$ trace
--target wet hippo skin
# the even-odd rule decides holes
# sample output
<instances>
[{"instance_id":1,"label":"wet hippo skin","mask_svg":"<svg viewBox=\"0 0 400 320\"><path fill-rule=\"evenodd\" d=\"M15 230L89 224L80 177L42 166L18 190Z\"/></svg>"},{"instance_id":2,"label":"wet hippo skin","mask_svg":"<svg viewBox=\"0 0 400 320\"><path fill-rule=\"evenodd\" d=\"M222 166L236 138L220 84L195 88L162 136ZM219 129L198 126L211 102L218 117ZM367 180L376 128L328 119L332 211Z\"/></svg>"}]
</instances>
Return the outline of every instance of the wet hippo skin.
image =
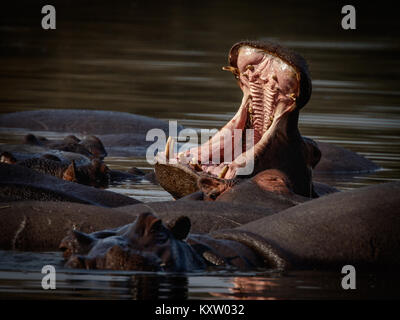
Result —
<instances>
[{"instance_id":1,"label":"wet hippo skin","mask_svg":"<svg viewBox=\"0 0 400 320\"><path fill-rule=\"evenodd\" d=\"M64 163L58 158L52 155L47 154L42 157L35 157L19 161L11 154L5 152L0 155L0 162L25 167L43 174L48 174L64 180L78 183L99 188L104 188L108 187L110 180L109 169L100 159L93 159L90 164L86 165L76 166L76 165L73 159L71 163Z\"/></svg>"},{"instance_id":2,"label":"wet hippo skin","mask_svg":"<svg viewBox=\"0 0 400 320\"><path fill-rule=\"evenodd\" d=\"M264 171L249 179L239 179L235 181L210 177L201 177L198 181L198 185L203 194L203 200L227 202L232 203L254 205L262 206L278 212L288 208L312 199L313 195L310 194L310 197L303 197L294 193L291 189L290 182L284 174L277 170L270 169ZM314 189L318 196L338 191L336 189L320 183L314 183Z\"/></svg>"},{"instance_id":3,"label":"wet hippo skin","mask_svg":"<svg viewBox=\"0 0 400 320\"><path fill-rule=\"evenodd\" d=\"M44 250L42 251L56 250L62 238L66 236L72 228L88 233L99 230L108 229L130 223L139 215L150 210L160 217L167 224L184 215L189 215L191 220L191 231L195 233L207 233L221 229L234 228L274 213L262 207L249 207L227 203L215 204L211 202L201 202L195 206L175 201L160 202L141 204L112 208L108 208L73 202L63 202L61 206L59 202L49 201L18 201L14 202L0 202L0 213L2 220L0 227L0 249L11 249L29 251Z\"/></svg>"},{"instance_id":4,"label":"wet hippo skin","mask_svg":"<svg viewBox=\"0 0 400 320\"><path fill-rule=\"evenodd\" d=\"M25 200L56 201L67 201L90 204L107 207L115 207L139 203L141 201L112 192L98 189L59 179L49 175L42 174L28 168L16 165L0 163L0 202L18 201Z\"/></svg>"},{"instance_id":5,"label":"wet hippo skin","mask_svg":"<svg viewBox=\"0 0 400 320\"><path fill-rule=\"evenodd\" d=\"M73 160L77 166L85 165L89 165L91 161L89 158L83 155L76 153L49 149L46 147L34 145L20 144L2 144L0 147L0 154L5 152L9 153L18 161L22 161L35 158L42 158L55 157L52 159L58 159L63 164L69 165Z\"/></svg>"},{"instance_id":6,"label":"wet hippo skin","mask_svg":"<svg viewBox=\"0 0 400 320\"><path fill-rule=\"evenodd\" d=\"M186 241L198 255L212 265L229 266L231 261L238 259L238 263L232 265L247 269L261 267L285 269L339 269L348 264L354 265L357 269L370 268L397 269L400 264L400 200L397 196L400 190L400 182L395 182L367 187L356 190L333 194L301 204L276 214L259 219L234 229L222 229L205 235L192 234L187 237ZM130 260L130 247L136 248L143 234L146 243L146 232L131 231L135 223L112 230L103 230L90 235L75 232L61 243L61 248L67 252L68 265L72 267L87 268L126 269L126 264L122 262L122 267L112 263L113 258L119 261L122 253L123 261ZM184 271L195 271L199 266L197 265L190 269L193 253L176 255L171 263L186 264ZM136 260L146 261L146 254L141 255L136 249L133 253L133 263L127 267L137 271ZM152 214L144 212L137 217L138 222L145 216L150 215L152 220L158 219ZM91 246L94 237L101 245L99 250ZM176 233L180 235L178 240L183 240L189 231ZM157 250L157 242L150 246L151 251ZM93 260L97 262L98 258L101 264L93 264ZM183 217L187 220L183 224L187 225L189 218ZM108 260L107 266L101 261ZM159 268L155 270L175 270ZM142 270L144 266L140 265L138 270ZM134 243L130 243L133 235ZM160 262L156 266L161 267Z\"/></svg>"},{"instance_id":7,"label":"wet hippo skin","mask_svg":"<svg viewBox=\"0 0 400 320\"><path fill-rule=\"evenodd\" d=\"M331 144L317 141L318 148L320 149L322 155L321 159L316 167L314 171L316 175L323 174L328 175L337 174L366 173L375 171L379 169L379 166L374 163L363 156L341 147Z\"/></svg>"},{"instance_id":8,"label":"wet hippo skin","mask_svg":"<svg viewBox=\"0 0 400 320\"><path fill-rule=\"evenodd\" d=\"M33 145L44 146L50 149L78 153L90 158L102 159L108 155L101 141L98 137L94 136L88 136L81 140L74 135L70 135L61 140L48 140L47 138L39 136L38 137L32 134L29 134L24 137L23 143Z\"/></svg>"},{"instance_id":9,"label":"wet hippo skin","mask_svg":"<svg viewBox=\"0 0 400 320\"><path fill-rule=\"evenodd\" d=\"M104 229L113 228L130 223L135 219L136 215L125 212L119 212L109 208L70 202L64 202L60 206L60 202L48 201L50 202L36 201L20 201L16 202L0 203L0 215L2 219L0 226L0 249L5 250L38 251L56 251L61 241L73 228L88 233Z\"/></svg>"},{"instance_id":10,"label":"wet hippo skin","mask_svg":"<svg viewBox=\"0 0 400 320\"><path fill-rule=\"evenodd\" d=\"M240 227L236 230L249 231L263 237L272 246L281 252L293 267L319 268L326 267L336 267L351 264L358 266L373 266L387 268L397 268L400 264L400 196L400 182L391 182L333 194L290 208L275 215L263 218Z\"/></svg>"},{"instance_id":11,"label":"wet hippo skin","mask_svg":"<svg viewBox=\"0 0 400 320\"><path fill-rule=\"evenodd\" d=\"M184 214L198 226L192 229L193 234L188 238L201 245L212 244L213 239L235 241L249 248L262 259L265 267L292 268L337 268L347 264L353 264L357 267L393 268L400 266L400 213L399 182L376 185L329 195L301 204L278 213L261 217L262 213L253 212L252 221L246 223L247 212L240 212L232 216L228 213L220 214L215 202L199 202L208 206L196 213L188 208L187 203L193 201L180 201L156 204L143 204L110 209L68 202L61 206L54 202L22 202L4 203L0 210L3 221L1 225L1 245L2 249L39 250L53 250L57 243L72 229L88 232L113 228L127 224L131 224L138 215L151 211L157 212L157 216L164 214L163 220L167 226ZM209 234L198 234L201 225L211 226L219 223L219 228L208 228ZM235 228L228 224L231 217L234 224L242 224ZM217 257L211 254L210 259L217 261Z\"/></svg>"}]
</instances>

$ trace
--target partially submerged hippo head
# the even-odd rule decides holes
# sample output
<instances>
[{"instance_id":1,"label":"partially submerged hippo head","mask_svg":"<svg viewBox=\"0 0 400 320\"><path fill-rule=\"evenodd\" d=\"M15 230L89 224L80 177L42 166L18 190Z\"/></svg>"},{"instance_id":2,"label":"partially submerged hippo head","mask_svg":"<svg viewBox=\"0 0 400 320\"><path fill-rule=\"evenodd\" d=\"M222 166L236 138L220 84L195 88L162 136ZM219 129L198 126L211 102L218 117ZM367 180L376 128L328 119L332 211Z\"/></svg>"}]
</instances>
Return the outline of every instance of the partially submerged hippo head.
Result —
<instances>
[{"instance_id":1,"label":"partially submerged hippo head","mask_svg":"<svg viewBox=\"0 0 400 320\"><path fill-rule=\"evenodd\" d=\"M49 174L65 180L91 186L98 188L104 188L108 187L110 180L110 170L105 163L98 159L93 159L89 164L77 166L74 160L73 160L68 164L63 163L59 158L51 154L44 154L37 158L34 154L32 158L19 161L10 152L3 152L0 156L0 162L10 164L23 166L45 174Z\"/></svg>"},{"instance_id":2,"label":"partially submerged hippo head","mask_svg":"<svg viewBox=\"0 0 400 320\"><path fill-rule=\"evenodd\" d=\"M283 195L288 195L292 194L292 186L286 175L275 169L269 169L261 172L251 179L256 186L262 190L273 193ZM210 176L201 176L198 180L198 187L203 193L203 199L207 201L213 201L220 197L226 191L230 190L242 181L237 179L222 179Z\"/></svg>"},{"instance_id":3,"label":"partially submerged hippo head","mask_svg":"<svg viewBox=\"0 0 400 320\"><path fill-rule=\"evenodd\" d=\"M104 159L107 155L106 151L103 144L99 138L95 136L90 136L86 137L82 140L73 135L67 136L61 140L48 140L47 138L40 136L36 136L32 134L27 134L24 138L24 143L26 144L42 146L52 149L82 154L83 155L90 158Z\"/></svg>"},{"instance_id":4,"label":"partially submerged hippo head","mask_svg":"<svg viewBox=\"0 0 400 320\"><path fill-rule=\"evenodd\" d=\"M110 170L105 163L98 159L93 159L89 165L81 166L76 168L76 167L71 168L70 172L75 176L75 182L99 188L105 188L109 186L110 180Z\"/></svg>"},{"instance_id":5,"label":"partially submerged hippo head","mask_svg":"<svg viewBox=\"0 0 400 320\"><path fill-rule=\"evenodd\" d=\"M172 152L169 143L167 143L165 154L160 154L161 158L166 158L170 163L156 163L155 168L157 178L162 186L174 196L178 198L197 190L196 181L202 172L220 178L250 177L266 169L278 169L285 173L291 182L295 193L305 196L310 196L311 170L318 162L321 155L312 141L302 139L298 129L299 110L309 101L311 94L311 82L306 61L299 55L288 49L269 42L245 41L236 44L231 48L228 59L229 66L222 68L233 73L243 93L242 102L236 115L214 136L206 143L197 148L193 148L177 155ZM240 170L249 163L254 163L254 168L251 173L243 175ZM234 133L240 130L243 134L241 139L233 139ZM233 161L229 162L225 160L226 154L233 154ZM227 139L232 141L229 151L223 141ZM254 137L247 136L247 132L252 132ZM220 161L215 161L216 152ZM181 181L185 186L179 185Z\"/></svg>"},{"instance_id":6,"label":"partially submerged hippo head","mask_svg":"<svg viewBox=\"0 0 400 320\"><path fill-rule=\"evenodd\" d=\"M203 262L188 244L184 240L190 231L190 220L186 217L181 217L171 226L165 226L162 221L151 213L142 213L137 218L134 223L108 231L103 231L87 234L74 230L70 235L63 239L59 247L63 253L67 266L76 268L99 269L153 271L187 271L204 267Z\"/></svg>"}]
</instances>

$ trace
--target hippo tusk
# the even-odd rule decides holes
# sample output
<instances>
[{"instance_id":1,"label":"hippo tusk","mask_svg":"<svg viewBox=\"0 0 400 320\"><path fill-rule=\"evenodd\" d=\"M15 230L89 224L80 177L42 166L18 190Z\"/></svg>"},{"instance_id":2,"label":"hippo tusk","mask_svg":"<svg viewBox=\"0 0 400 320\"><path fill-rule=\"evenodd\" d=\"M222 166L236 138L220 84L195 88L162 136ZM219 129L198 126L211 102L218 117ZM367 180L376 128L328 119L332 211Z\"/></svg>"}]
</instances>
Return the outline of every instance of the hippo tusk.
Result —
<instances>
[{"instance_id":1,"label":"hippo tusk","mask_svg":"<svg viewBox=\"0 0 400 320\"><path fill-rule=\"evenodd\" d=\"M167 141L165 151L166 161L169 162L170 156L171 151L173 156L173 153L174 139L170 136L169 136Z\"/></svg>"},{"instance_id":2,"label":"hippo tusk","mask_svg":"<svg viewBox=\"0 0 400 320\"><path fill-rule=\"evenodd\" d=\"M229 167L227 164L222 170L218 176L218 178L223 179L225 176L229 168Z\"/></svg>"}]
</instances>

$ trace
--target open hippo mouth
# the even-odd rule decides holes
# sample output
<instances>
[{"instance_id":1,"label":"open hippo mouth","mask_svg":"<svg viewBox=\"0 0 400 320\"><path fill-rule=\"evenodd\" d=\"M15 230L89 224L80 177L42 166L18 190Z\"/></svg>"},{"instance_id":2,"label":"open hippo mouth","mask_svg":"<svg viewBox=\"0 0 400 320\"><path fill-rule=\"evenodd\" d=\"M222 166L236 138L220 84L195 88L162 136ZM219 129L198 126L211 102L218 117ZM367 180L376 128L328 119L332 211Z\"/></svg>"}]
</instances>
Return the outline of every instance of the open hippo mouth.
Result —
<instances>
[{"instance_id":1,"label":"open hippo mouth","mask_svg":"<svg viewBox=\"0 0 400 320\"><path fill-rule=\"evenodd\" d=\"M165 153L161 154L169 163L165 164L157 163L155 169L157 177L163 187L175 196L182 196L181 191L172 190L171 174L165 175L163 170L174 171L178 168L188 174L190 170L199 174L204 173L219 178L232 179L236 177L250 177L263 170L272 168L282 170L294 184L294 190L303 195L310 195L310 182L305 181L306 187L296 186L299 174L309 176L308 168L314 166L315 159L309 159L310 141L304 141L298 130L298 121L299 111L309 100L311 93L311 82L305 60L297 54L284 47L268 42L245 41L237 43L231 48L229 56L229 66L222 68L233 73L243 93L242 103L234 117L216 134L209 141L198 147L176 154L172 152L171 139L168 140ZM183 182L179 178L175 183Z\"/></svg>"}]
</instances>

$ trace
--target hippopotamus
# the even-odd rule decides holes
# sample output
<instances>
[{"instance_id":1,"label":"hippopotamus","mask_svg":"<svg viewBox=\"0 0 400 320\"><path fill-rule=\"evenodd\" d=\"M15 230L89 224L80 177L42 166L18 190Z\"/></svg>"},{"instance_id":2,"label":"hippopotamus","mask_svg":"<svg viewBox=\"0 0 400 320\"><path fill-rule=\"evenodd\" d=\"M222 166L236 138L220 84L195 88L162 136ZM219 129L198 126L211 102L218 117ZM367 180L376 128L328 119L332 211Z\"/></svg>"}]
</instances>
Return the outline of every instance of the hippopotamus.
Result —
<instances>
[{"instance_id":1,"label":"hippopotamus","mask_svg":"<svg viewBox=\"0 0 400 320\"><path fill-rule=\"evenodd\" d=\"M90 136L86 137L82 140L73 135L70 135L61 140L49 140L46 138L41 136L37 137L32 134L27 134L24 138L24 143L27 144L40 146L44 146L50 149L78 153L90 158L103 159L108 155L101 141L98 137L94 136Z\"/></svg>"},{"instance_id":2,"label":"hippopotamus","mask_svg":"<svg viewBox=\"0 0 400 320\"><path fill-rule=\"evenodd\" d=\"M54 201L69 201L109 207L113 207L141 203L138 200L112 192L98 189L91 187L60 179L50 175L44 174L20 165L12 165L5 163L0 163L0 202L27 200Z\"/></svg>"},{"instance_id":3,"label":"hippopotamus","mask_svg":"<svg viewBox=\"0 0 400 320\"><path fill-rule=\"evenodd\" d=\"M2 249L27 250L54 250L72 229L87 234L89 238L96 238L91 243L100 243L100 234L105 238L111 236L126 237L128 228L138 216L149 213L163 220L166 227L173 225L182 216L189 218L191 223L191 230L187 238L177 237L189 245L203 244L193 248L199 256L200 248L210 248L207 265L212 261L216 263L229 256L218 251L219 244L218 240L227 240L228 248L236 242L241 244L240 248L247 248L258 257L253 264L241 265L250 269L256 266L270 268L297 269L301 268L314 269L328 269L350 264L357 268L397 268L400 264L399 246L400 228L400 199L397 195L400 190L400 182L390 182L331 194L296 205L277 213L263 214L262 207L256 210L247 204L243 206L220 202L198 202L202 210L197 210L194 204L192 210L187 210L189 204L184 201L171 201L167 203L138 204L115 208L103 208L85 204L65 202L61 207L55 202L46 203L34 201L4 203L0 208L2 216L0 245ZM100 259L104 259L103 252L95 250L91 254L92 258L98 254ZM130 240L117 238L123 246L128 245ZM245 258L250 252L240 249L241 257ZM218 210L227 205L225 214L221 216ZM85 258L88 252L77 254ZM110 238L110 243L117 244L114 240ZM233 215L228 211L234 208ZM248 213L254 210L250 218Z\"/></svg>"},{"instance_id":4,"label":"hippopotamus","mask_svg":"<svg viewBox=\"0 0 400 320\"><path fill-rule=\"evenodd\" d=\"M294 193L304 197L316 196L312 182L312 172L316 170L341 172L347 169L359 171L374 170L378 168L368 160L342 148L318 143L309 138L302 137L298 128L299 111L309 102L312 90L311 80L306 62L303 57L287 48L270 42L256 41L245 41L234 44L230 51L228 60L229 65L223 69L232 72L243 93L243 98L239 109L232 119L208 141L200 146L175 154L170 146L172 139L168 140L165 151L158 154L155 172L160 185L176 198L181 198L198 190L198 177L201 172L215 177L228 179L239 178L249 178L266 169L277 169L284 173L290 181ZM249 173L241 170L250 163L254 164L253 170ZM237 131L242 133L241 139L234 138ZM250 129L254 137L247 136ZM225 140L233 142L228 146ZM323 164L318 167L319 161ZM320 145L323 150L321 155Z\"/></svg>"},{"instance_id":5,"label":"hippopotamus","mask_svg":"<svg viewBox=\"0 0 400 320\"><path fill-rule=\"evenodd\" d=\"M49 174L64 180L70 181L82 184L99 188L104 188L108 187L110 180L110 170L103 162L96 158L92 160L90 164L86 165L76 166L76 165L73 159L70 164L61 162L61 160L55 156L46 154L44 157L38 158L32 158L20 161L17 161L13 155L7 152L3 152L0 156L0 162L26 167L45 174Z\"/></svg>"},{"instance_id":6,"label":"hippopotamus","mask_svg":"<svg viewBox=\"0 0 400 320\"><path fill-rule=\"evenodd\" d=\"M12 164L17 164L31 168L44 173L53 175L62 179L96 187L105 188L111 183L116 183L129 180L134 181L146 179L144 172L137 168L133 167L127 172L119 170L109 169L107 165L101 161L107 154L107 153L100 139L94 136L89 136L81 140L74 135L70 135L60 140L49 140L42 136L37 136L29 134L24 137L23 143L18 145L11 145L5 144L0 146L1 157L0 162Z\"/></svg>"},{"instance_id":7,"label":"hippopotamus","mask_svg":"<svg viewBox=\"0 0 400 320\"><path fill-rule=\"evenodd\" d=\"M61 206L56 200L44 199L48 201L29 200L1 202L0 207L2 222L0 226L0 249L9 250L36 251L41 250L52 251L57 250L59 244L69 230L74 229L88 233L100 230L114 228L130 223L140 214L150 211L158 216L168 225L180 217L186 215L190 209L191 232L206 234L221 229L236 228L250 222L275 213L272 209L259 206L251 206L221 202L199 202L194 205L189 205L183 201L169 201L148 203L126 204L119 206L108 207L77 202L64 201Z\"/></svg>"},{"instance_id":8,"label":"hippopotamus","mask_svg":"<svg viewBox=\"0 0 400 320\"><path fill-rule=\"evenodd\" d=\"M9 156L3 157L2 162L13 163L31 159L36 158L40 158L49 159L54 161L58 161L63 164L70 164L73 160L77 166L89 165L91 163L91 159L79 153L69 152L51 149L42 146L23 144L2 144L0 147L0 154L4 154Z\"/></svg>"},{"instance_id":9,"label":"hippopotamus","mask_svg":"<svg viewBox=\"0 0 400 320\"><path fill-rule=\"evenodd\" d=\"M333 194L292 207L277 214L270 215L233 229L222 229L206 234L189 234L190 224L190 213L167 226L160 219L150 212L141 213L133 223L118 228L86 234L75 230L60 243L69 267L90 268L149 270L144 266L147 262L151 271L194 271L202 266L231 266L246 269L251 269L260 267L284 269L328 269L350 264L360 268L397 268L400 264L400 213L399 209L400 199L396 196L400 190L400 182L394 182Z\"/></svg>"},{"instance_id":10,"label":"hippopotamus","mask_svg":"<svg viewBox=\"0 0 400 320\"><path fill-rule=\"evenodd\" d=\"M109 156L145 156L147 147L153 143L146 140L146 135L148 131L154 128L158 128L166 132L169 130L169 124L161 120L149 117L122 112L94 110L76 110L57 109L53 110L40 110L16 112L7 114L0 114L0 128L7 128L19 132L22 130L37 131L44 132L42 131L60 132L67 134L87 136L94 136L100 139ZM93 143L98 144L95 140L85 143L85 139L78 143L88 150ZM74 142L71 135L66 142ZM38 139L40 144L46 143L46 141ZM182 129L182 126L178 125L178 131ZM58 141L58 143L63 143L63 141Z\"/></svg>"},{"instance_id":11,"label":"hippopotamus","mask_svg":"<svg viewBox=\"0 0 400 320\"><path fill-rule=\"evenodd\" d=\"M246 269L261 265L262 260L250 249L236 241L212 239L205 235L197 235L184 242L190 231L190 219L184 216L177 219L173 224L166 226L161 220L150 212L146 212L139 215L134 222L119 228L86 234L75 230L61 242L60 247L66 260L66 266L75 268L100 269L154 271L192 272L203 269L207 266L231 266Z\"/></svg>"}]
</instances>

